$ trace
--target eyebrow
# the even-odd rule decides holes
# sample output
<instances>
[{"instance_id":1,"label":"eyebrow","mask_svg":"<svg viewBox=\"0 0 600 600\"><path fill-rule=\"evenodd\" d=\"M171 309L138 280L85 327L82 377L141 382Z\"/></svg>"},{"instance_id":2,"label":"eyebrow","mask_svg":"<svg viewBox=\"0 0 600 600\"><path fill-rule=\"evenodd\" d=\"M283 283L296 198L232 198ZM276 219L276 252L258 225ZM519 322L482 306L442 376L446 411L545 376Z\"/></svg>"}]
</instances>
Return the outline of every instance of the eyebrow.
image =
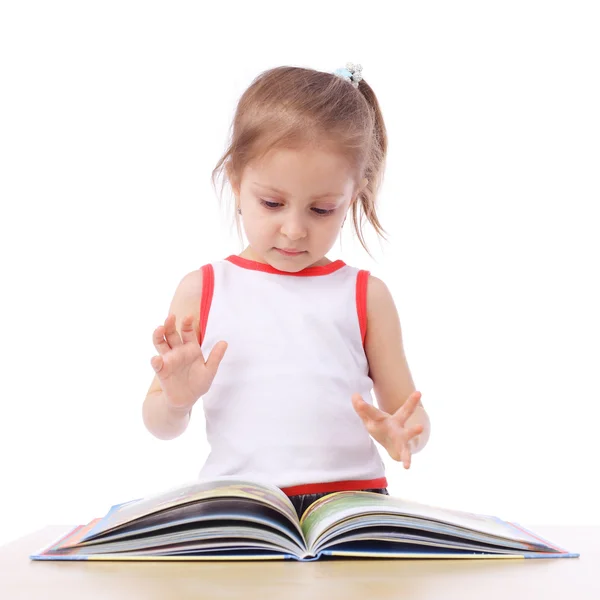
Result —
<instances>
[{"instance_id":1,"label":"eyebrow","mask_svg":"<svg viewBox=\"0 0 600 600\"><path fill-rule=\"evenodd\" d=\"M311 199L318 199L330 197L339 197L343 196L343 193L326 193L317 195L311 197ZM281 191L274 187L262 184L258 182L251 182L254 184L282 195L286 195L285 192Z\"/></svg>"}]
</instances>

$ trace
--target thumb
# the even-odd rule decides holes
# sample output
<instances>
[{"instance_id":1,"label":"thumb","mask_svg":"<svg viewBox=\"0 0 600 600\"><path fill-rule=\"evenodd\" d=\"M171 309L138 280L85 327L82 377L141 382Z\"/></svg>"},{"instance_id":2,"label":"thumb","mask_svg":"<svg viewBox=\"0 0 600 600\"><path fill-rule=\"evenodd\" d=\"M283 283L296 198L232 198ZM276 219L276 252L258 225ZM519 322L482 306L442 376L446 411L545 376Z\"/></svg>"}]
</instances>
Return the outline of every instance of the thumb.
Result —
<instances>
[{"instance_id":1,"label":"thumb","mask_svg":"<svg viewBox=\"0 0 600 600\"><path fill-rule=\"evenodd\" d=\"M162 356L158 355L157 356L153 356L151 359L151 365L155 372L157 373L161 370L164 363L163 362Z\"/></svg>"},{"instance_id":2,"label":"thumb","mask_svg":"<svg viewBox=\"0 0 600 600\"><path fill-rule=\"evenodd\" d=\"M219 341L214 347L210 353L206 362L206 366L209 371L214 377L220 364L227 349L228 345L226 341Z\"/></svg>"},{"instance_id":3,"label":"thumb","mask_svg":"<svg viewBox=\"0 0 600 600\"><path fill-rule=\"evenodd\" d=\"M379 421L385 418L386 414L364 400L359 393L357 393L352 395L352 403L355 410L364 422L371 421Z\"/></svg>"}]
</instances>

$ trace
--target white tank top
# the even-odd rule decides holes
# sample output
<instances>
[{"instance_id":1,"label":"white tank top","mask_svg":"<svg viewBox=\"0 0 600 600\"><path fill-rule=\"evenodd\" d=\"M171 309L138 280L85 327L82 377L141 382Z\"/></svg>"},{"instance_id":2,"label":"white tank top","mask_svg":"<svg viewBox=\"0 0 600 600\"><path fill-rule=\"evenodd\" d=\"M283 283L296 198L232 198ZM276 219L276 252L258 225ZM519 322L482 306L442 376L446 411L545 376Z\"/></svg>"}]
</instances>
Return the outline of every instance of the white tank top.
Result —
<instances>
[{"instance_id":1,"label":"white tank top","mask_svg":"<svg viewBox=\"0 0 600 600\"><path fill-rule=\"evenodd\" d=\"M271 483L283 489L288 495L386 487L383 462L373 441L352 406L351 397L356 391L372 404L372 382L364 349L366 326L366 291L369 272L352 267L339 260L324 266L310 267L296 273L281 272L269 265L234 256L203 266L203 292L200 310L200 343L205 359L218 341L226 340L228 347L210 390L200 401L205 411L207 438L211 451L200 473L203 480L224 476L235 476Z\"/></svg>"}]
</instances>

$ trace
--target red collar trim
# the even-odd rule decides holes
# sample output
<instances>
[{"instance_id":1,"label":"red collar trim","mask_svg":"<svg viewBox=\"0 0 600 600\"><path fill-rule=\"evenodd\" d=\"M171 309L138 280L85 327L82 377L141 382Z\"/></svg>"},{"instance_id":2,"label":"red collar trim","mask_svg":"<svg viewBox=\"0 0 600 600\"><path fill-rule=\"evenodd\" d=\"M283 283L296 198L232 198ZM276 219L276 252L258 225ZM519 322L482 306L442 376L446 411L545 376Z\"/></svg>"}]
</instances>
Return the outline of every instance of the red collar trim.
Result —
<instances>
[{"instance_id":1,"label":"red collar trim","mask_svg":"<svg viewBox=\"0 0 600 600\"><path fill-rule=\"evenodd\" d=\"M343 260L337 260L325 265L308 267L298 272L288 272L279 270L266 263L262 263L241 257L237 255L231 255L224 259L238 266L244 268L274 274L293 276L315 276L326 275L335 272L347 264Z\"/></svg>"}]
</instances>

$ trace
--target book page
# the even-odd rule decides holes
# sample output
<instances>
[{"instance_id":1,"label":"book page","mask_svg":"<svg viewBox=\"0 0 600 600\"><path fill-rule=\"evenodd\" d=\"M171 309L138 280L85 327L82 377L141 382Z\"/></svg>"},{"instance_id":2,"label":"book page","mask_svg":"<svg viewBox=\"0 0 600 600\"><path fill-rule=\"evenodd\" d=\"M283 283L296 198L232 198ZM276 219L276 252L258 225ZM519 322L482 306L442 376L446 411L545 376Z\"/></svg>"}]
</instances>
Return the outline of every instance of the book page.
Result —
<instances>
[{"instance_id":1,"label":"book page","mask_svg":"<svg viewBox=\"0 0 600 600\"><path fill-rule=\"evenodd\" d=\"M282 514L297 526L298 520L296 512L292 504L285 494L277 487L266 484L261 484L235 478L221 478L213 481L196 481L180 486L175 487L167 491L112 507L105 517L101 519L83 539L88 540L97 537L122 525L150 514L188 503L217 498L231 498L248 499L260 502L273 508Z\"/></svg>"},{"instance_id":2,"label":"book page","mask_svg":"<svg viewBox=\"0 0 600 600\"><path fill-rule=\"evenodd\" d=\"M361 515L397 515L398 523L403 516L405 523L419 528L421 524L439 532L453 532L460 535L460 531L465 529L506 540L512 540L524 543L531 549L543 547L538 539L494 516L466 512L443 508L385 495L367 492L338 492L319 499L307 509L300 521L309 549L313 550L320 537L333 527L353 517L357 520L356 527L361 526L357 519Z\"/></svg>"}]
</instances>

